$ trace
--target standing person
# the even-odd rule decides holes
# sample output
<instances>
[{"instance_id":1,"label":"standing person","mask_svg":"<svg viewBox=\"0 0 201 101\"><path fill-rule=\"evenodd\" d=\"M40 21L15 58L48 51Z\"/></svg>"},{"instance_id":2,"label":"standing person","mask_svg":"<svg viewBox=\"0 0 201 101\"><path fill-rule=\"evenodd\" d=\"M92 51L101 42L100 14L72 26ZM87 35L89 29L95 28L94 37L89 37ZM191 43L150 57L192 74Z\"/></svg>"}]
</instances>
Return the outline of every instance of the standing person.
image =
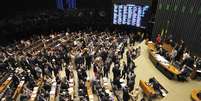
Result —
<instances>
[{"instance_id":1,"label":"standing person","mask_svg":"<svg viewBox=\"0 0 201 101\"><path fill-rule=\"evenodd\" d=\"M85 56L86 66L88 70L91 68L92 56L87 52L86 51Z\"/></svg>"},{"instance_id":2,"label":"standing person","mask_svg":"<svg viewBox=\"0 0 201 101\"><path fill-rule=\"evenodd\" d=\"M50 77L52 77L52 73L51 70L50 70L48 65L46 64L44 68L44 74Z\"/></svg>"},{"instance_id":3,"label":"standing person","mask_svg":"<svg viewBox=\"0 0 201 101\"><path fill-rule=\"evenodd\" d=\"M65 70L66 75L67 79L68 81L70 77L70 72L69 68L66 67Z\"/></svg>"},{"instance_id":4,"label":"standing person","mask_svg":"<svg viewBox=\"0 0 201 101\"><path fill-rule=\"evenodd\" d=\"M177 51L174 47L171 53L171 63L175 62L175 60L177 55Z\"/></svg>"},{"instance_id":5,"label":"standing person","mask_svg":"<svg viewBox=\"0 0 201 101\"><path fill-rule=\"evenodd\" d=\"M130 91L132 91L134 89L136 74L135 76L134 72L130 72L128 76L127 77L127 83Z\"/></svg>"},{"instance_id":6,"label":"standing person","mask_svg":"<svg viewBox=\"0 0 201 101\"><path fill-rule=\"evenodd\" d=\"M120 80L120 76L121 72L119 68L119 64L115 64L115 68L114 66L112 71L113 73L113 80L115 86L116 84L119 90L121 87L120 83L121 85Z\"/></svg>"},{"instance_id":7,"label":"standing person","mask_svg":"<svg viewBox=\"0 0 201 101\"><path fill-rule=\"evenodd\" d=\"M159 33L156 38L156 42L158 45L161 44L161 35Z\"/></svg>"},{"instance_id":8,"label":"standing person","mask_svg":"<svg viewBox=\"0 0 201 101\"><path fill-rule=\"evenodd\" d=\"M105 62L107 58L108 53L107 52L105 48L102 48L104 49L100 49L102 50L100 54L102 58L103 62Z\"/></svg>"},{"instance_id":9,"label":"standing person","mask_svg":"<svg viewBox=\"0 0 201 101\"><path fill-rule=\"evenodd\" d=\"M127 75L128 73L128 67L125 62L124 60L123 63L123 67L122 76L124 80Z\"/></svg>"},{"instance_id":10,"label":"standing person","mask_svg":"<svg viewBox=\"0 0 201 101\"><path fill-rule=\"evenodd\" d=\"M129 101L130 97L128 87L127 86L123 88L123 101Z\"/></svg>"},{"instance_id":11,"label":"standing person","mask_svg":"<svg viewBox=\"0 0 201 101\"><path fill-rule=\"evenodd\" d=\"M109 66L110 66L108 62L104 63L104 69L103 67L104 73L103 77L104 75L104 77L108 77L109 69L110 69Z\"/></svg>"},{"instance_id":12,"label":"standing person","mask_svg":"<svg viewBox=\"0 0 201 101\"><path fill-rule=\"evenodd\" d=\"M128 66L131 62L132 61L131 50L128 50L126 54L127 56L127 64Z\"/></svg>"},{"instance_id":13,"label":"standing person","mask_svg":"<svg viewBox=\"0 0 201 101\"><path fill-rule=\"evenodd\" d=\"M35 69L36 73L38 78L42 78L42 69L38 66L40 65L36 64Z\"/></svg>"},{"instance_id":14,"label":"standing person","mask_svg":"<svg viewBox=\"0 0 201 101\"><path fill-rule=\"evenodd\" d=\"M119 65L117 64L116 63L112 70L113 74L113 80L118 77L120 76L121 72L119 68Z\"/></svg>"},{"instance_id":15,"label":"standing person","mask_svg":"<svg viewBox=\"0 0 201 101\"><path fill-rule=\"evenodd\" d=\"M185 48L181 45L179 45L178 50L177 57L176 55L176 60L179 61L181 60L182 56L183 55L185 51L184 50Z\"/></svg>"}]
</instances>

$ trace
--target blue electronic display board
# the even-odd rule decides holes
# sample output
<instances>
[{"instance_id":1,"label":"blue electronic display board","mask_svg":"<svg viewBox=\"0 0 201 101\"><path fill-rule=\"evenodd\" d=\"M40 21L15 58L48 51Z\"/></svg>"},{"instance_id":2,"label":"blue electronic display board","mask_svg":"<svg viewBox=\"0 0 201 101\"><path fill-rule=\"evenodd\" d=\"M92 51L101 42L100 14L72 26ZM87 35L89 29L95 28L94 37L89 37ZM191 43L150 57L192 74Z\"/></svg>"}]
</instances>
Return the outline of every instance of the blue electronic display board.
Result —
<instances>
[{"instance_id":1,"label":"blue electronic display board","mask_svg":"<svg viewBox=\"0 0 201 101\"><path fill-rule=\"evenodd\" d=\"M138 5L132 4L120 5L114 4L113 19L113 24L118 25L128 25L138 27L145 27L147 22L147 20L149 9L150 7L146 5Z\"/></svg>"}]
</instances>

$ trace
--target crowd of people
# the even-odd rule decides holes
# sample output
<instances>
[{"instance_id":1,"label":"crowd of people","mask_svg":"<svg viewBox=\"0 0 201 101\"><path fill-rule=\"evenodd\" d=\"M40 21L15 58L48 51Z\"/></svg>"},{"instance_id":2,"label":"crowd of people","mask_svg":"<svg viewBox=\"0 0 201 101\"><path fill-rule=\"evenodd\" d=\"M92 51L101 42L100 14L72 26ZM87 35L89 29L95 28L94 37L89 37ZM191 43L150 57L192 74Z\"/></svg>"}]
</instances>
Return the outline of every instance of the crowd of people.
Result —
<instances>
[{"instance_id":1,"label":"crowd of people","mask_svg":"<svg viewBox=\"0 0 201 101\"><path fill-rule=\"evenodd\" d=\"M180 77L182 80L188 78L186 77L190 76L190 74L195 67L198 71L199 70L201 69L201 64L200 66L201 62L201 58L198 57L193 55L187 48L185 45L184 41L182 39L180 42L174 43L172 39L172 35L169 35L169 37L164 37L163 39L159 33L156 38L157 48L159 54L163 56L173 64L180 69L181 73ZM169 53L165 50L162 48L162 42L165 42L169 44L173 47L172 51Z\"/></svg>"},{"instance_id":2,"label":"crowd of people","mask_svg":"<svg viewBox=\"0 0 201 101\"><path fill-rule=\"evenodd\" d=\"M60 97L59 97L61 101L68 101L73 100L73 96L68 93L69 83L71 80L75 80L75 74L78 80L73 82L78 82L78 94L81 100L84 101L88 99L86 83L90 78L87 72L92 69L95 76L92 81L94 88L98 89L97 96L98 94L101 100L109 98L108 93L104 90L105 88L101 85L100 80L104 78L104 77L109 78L110 70L112 70L113 77L112 80L113 89L118 90L122 90L122 85L121 79L125 79L126 82L123 91L124 92L123 97L124 101L128 101L129 99L126 92L130 92L134 89L135 79L136 76L134 70L136 66L133 60L140 55L140 47L136 48L130 47L135 45L135 41L139 40L140 35L132 33L128 34L124 34L104 32L73 32L69 33L61 33L57 35L53 34L48 36L35 38L31 41L32 40L21 41L14 45L5 47L1 47L0 52L0 62L1 66L13 76L13 86L7 89L11 89L15 90L20 81L25 81L26 83L23 89L23 93L21 96L21 100L24 101L28 100L32 91L35 86L38 86L37 80L42 79L43 85L39 93L38 100L45 101L49 99L49 92L51 89L52 81L54 78L59 86L60 84ZM30 46L38 41L34 40L35 39L44 41L38 44L42 44L42 46L35 49L27 49L26 47L34 48ZM53 39L58 36L62 38L52 41L54 44L49 45L45 42L49 40ZM12 97L5 95L4 97L7 101L11 101ZM65 75L63 78L61 75L61 71L65 71ZM121 65L121 61L126 55L126 62L125 59ZM111 97L109 101L113 101ZM124 52L126 54L124 57Z\"/></svg>"}]
</instances>

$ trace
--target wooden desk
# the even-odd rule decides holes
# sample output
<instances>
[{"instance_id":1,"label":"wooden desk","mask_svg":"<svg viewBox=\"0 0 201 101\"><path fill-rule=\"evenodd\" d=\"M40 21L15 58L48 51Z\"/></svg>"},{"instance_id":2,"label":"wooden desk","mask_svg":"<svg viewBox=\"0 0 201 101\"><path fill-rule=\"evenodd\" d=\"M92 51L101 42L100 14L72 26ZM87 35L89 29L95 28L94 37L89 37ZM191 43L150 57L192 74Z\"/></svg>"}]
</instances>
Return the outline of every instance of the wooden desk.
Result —
<instances>
[{"instance_id":1,"label":"wooden desk","mask_svg":"<svg viewBox=\"0 0 201 101\"><path fill-rule=\"evenodd\" d=\"M39 90L39 87L34 87L32 94L31 92L31 96L29 100L30 101L36 101L36 98L38 94L37 94Z\"/></svg>"},{"instance_id":2,"label":"wooden desk","mask_svg":"<svg viewBox=\"0 0 201 101\"><path fill-rule=\"evenodd\" d=\"M0 93L2 93L7 87L8 86L12 83L12 76L10 76L10 78L9 76L7 80L3 82L4 83L0 85Z\"/></svg>"},{"instance_id":3,"label":"wooden desk","mask_svg":"<svg viewBox=\"0 0 201 101\"><path fill-rule=\"evenodd\" d=\"M191 98L195 101L201 101L201 99L198 98L197 94L201 92L201 90L195 89L193 89L191 94Z\"/></svg>"},{"instance_id":4,"label":"wooden desk","mask_svg":"<svg viewBox=\"0 0 201 101\"><path fill-rule=\"evenodd\" d=\"M161 56L158 54L156 54L156 50L157 52L155 45L156 44L152 42L148 42L147 46L148 46L149 57L150 59L162 73L164 70L168 72L170 74L163 73L169 78L173 78L170 76L175 76L175 77L181 74L180 70L178 69L174 66L162 56ZM167 49L165 49L165 50L169 51L167 50L171 49L170 46L166 44L164 44L163 48L166 48L167 48ZM161 59L158 59L156 58L160 57ZM163 59L161 60L165 60L163 61L160 60ZM167 47L169 47L168 49Z\"/></svg>"},{"instance_id":5,"label":"wooden desk","mask_svg":"<svg viewBox=\"0 0 201 101\"><path fill-rule=\"evenodd\" d=\"M131 96L131 100L133 101L137 101L138 97L140 94L140 90L137 88L136 88L132 91L130 91L132 92L128 94Z\"/></svg>"},{"instance_id":6,"label":"wooden desk","mask_svg":"<svg viewBox=\"0 0 201 101\"><path fill-rule=\"evenodd\" d=\"M94 101L92 90L91 85L91 81L89 80L87 81L86 82L87 92L89 99L89 101Z\"/></svg>"},{"instance_id":7,"label":"wooden desk","mask_svg":"<svg viewBox=\"0 0 201 101\"><path fill-rule=\"evenodd\" d=\"M140 80L139 85L142 89L146 96L150 97L154 97L156 94L155 90L144 81Z\"/></svg>"},{"instance_id":8,"label":"wooden desk","mask_svg":"<svg viewBox=\"0 0 201 101\"><path fill-rule=\"evenodd\" d=\"M52 85L50 93L50 101L56 101L56 95L57 83L55 80L52 84Z\"/></svg>"},{"instance_id":9,"label":"wooden desk","mask_svg":"<svg viewBox=\"0 0 201 101\"><path fill-rule=\"evenodd\" d=\"M13 100L16 100L18 96L22 90L22 89L24 85L25 81L20 81L20 82L17 87L15 91L13 96L12 97Z\"/></svg>"},{"instance_id":10,"label":"wooden desk","mask_svg":"<svg viewBox=\"0 0 201 101\"><path fill-rule=\"evenodd\" d=\"M173 48L170 44L164 43L162 43L162 48L170 54L172 52ZM157 51L156 46L156 44L151 41L148 41L147 44L148 48L154 51Z\"/></svg>"},{"instance_id":11,"label":"wooden desk","mask_svg":"<svg viewBox=\"0 0 201 101\"><path fill-rule=\"evenodd\" d=\"M155 53L156 52L150 51L149 50L149 54L150 60L158 67L156 68L160 68L164 69L170 73L176 76L180 75L181 73L176 67L169 63L169 61L166 63L157 59L157 55L158 56L160 55ZM162 55L161 58L163 58ZM164 59L165 61L165 58Z\"/></svg>"},{"instance_id":12,"label":"wooden desk","mask_svg":"<svg viewBox=\"0 0 201 101\"><path fill-rule=\"evenodd\" d=\"M75 93L74 84L74 79L70 79L69 81L69 85L68 92L71 97L72 101L74 98L74 91Z\"/></svg>"},{"instance_id":13,"label":"wooden desk","mask_svg":"<svg viewBox=\"0 0 201 101\"><path fill-rule=\"evenodd\" d=\"M41 87L43 83L43 79L41 78L40 78L36 81L37 85L37 86Z\"/></svg>"},{"instance_id":14,"label":"wooden desk","mask_svg":"<svg viewBox=\"0 0 201 101\"><path fill-rule=\"evenodd\" d=\"M104 84L102 84L105 89L106 93L110 94L109 95L109 96L113 96L114 97L114 101L118 101L117 97L116 97L112 91L112 86L108 78L104 77L103 78L103 82L102 83Z\"/></svg>"},{"instance_id":15,"label":"wooden desk","mask_svg":"<svg viewBox=\"0 0 201 101\"><path fill-rule=\"evenodd\" d=\"M149 50L156 51L157 51L156 47L155 46L156 44L151 41L150 40L147 44Z\"/></svg>"},{"instance_id":16,"label":"wooden desk","mask_svg":"<svg viewBox=\"0 0 201 101\"><path fill-rule=\"evenodd\" d=\"M36 87L35 86L33 90L30 98L29 101L36 101L36 98L38 94L40 88L41 88L43 84L43 80L44 79L40 78L35 82L37 82L37 86Z\"/></svg>"}]
</instances>

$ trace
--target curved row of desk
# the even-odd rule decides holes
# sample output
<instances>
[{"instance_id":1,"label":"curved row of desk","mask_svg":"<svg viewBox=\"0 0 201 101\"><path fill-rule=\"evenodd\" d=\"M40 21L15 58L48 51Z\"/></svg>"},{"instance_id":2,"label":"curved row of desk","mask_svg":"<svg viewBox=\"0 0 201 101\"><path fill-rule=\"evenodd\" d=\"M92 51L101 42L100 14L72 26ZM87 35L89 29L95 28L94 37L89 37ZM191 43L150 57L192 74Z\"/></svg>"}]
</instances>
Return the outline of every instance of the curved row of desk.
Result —
<instances>
[{"instance_id":1,"label":"curved row of desk","mask_svg":"<svg viewBox=\"0 0 201 101\"><path fill-rule=\"evenodd\" d=\"M198 89L193 89L191 95L192 100L197 101L201 101L201 88L200 90Z\"/></svg>"},{"instance_id":2,"label":"curved row of desk","mask_svg":"<svg viewBox=\"0 0 201 101\"><path fill-rule=\"evenodd\" d=\"M155 97L156 95L156 94L155 90L144 81L142 80L140 80L139 84L145 95L149 97Z\"/></svg>"},{"instance_id":3,"label":"curved row of desk","mask_svg":"<svg viewBox=\"0 0 201 101\"><path fill-rule=\"evenodd\" d=\"M46 44L47 47L51 47L60 41L63 43L64 43L68 40L65 40L67 36L62 35L58 35L53 38L49 40L48 39L45 43L35 44L34 46L26 47L25 50L30 49L28 50L33 50L37 49L38 50L42 48L44 48L43 44ZM39 95L39 93L43 85L43 83L44 83L42 78L41 78L37 80L36 79L37 84L33 89L33 91L29 91L32 93L30 93L30 97L29 101L36 101L36 100ZM8 77L1 83L3 84L0 84L0 99L4 96L6 95L4 94L9 87L11 84L12 86L13 80L13 75L11 75ZM25 81L20 81L17 86L18 87L14 88L13 95L12 94L12 99L15 101L17 101L21 93L23 93L23 89L26 83ZM50 93L50 98L49 96L50 101L54 101L58 100L56 98L57 94L55 93L59 93L57 91L57 84L56 82L52 82L52 85ZM69 92L71 92L70 94L73 98L74 92L74 83L70 82L69 84L70 84Z\"/></svg>"},{"instance_id":4,"label":"curved row of desk","mask_svg":"<svg viewBox=\"0 0 201 101\"><path fill-rule=\"evenodd\" d=\"M177 78L181 73L179 69L178 69L162 56L156 53L157 50L155 46L155 43L148 41L150 42L147 42L149 57L152 62L156 67L159 70L167 77L170 79L177 79ZM152 97L155 96L156 92L154 91L152 87L151 87L144 81L140 80L140 86L145 94L148 96ZM191 96L192 100L197 101L201 101L201 90L195 89L193 89L191 93ZM171 52L171 48L167 44L163 44L162 47L164 49L169 53Z\"/></svg>"},{"instance_id":5,"label":"curved row of desk","mask_svg":"<svg viewBox=\"0 0 201 101\"><path fill-rule=\"evenodd\" d=\"M169 62L169 61L162 56L156 53L156 48L154 43L152 42L148 42L147 46L148 46L149 57L150 59L156 67L158 69L167 77L170 79L177 78L179 74L180 75L181 74L180 70Z\"/></svg>"}]
</instances>

